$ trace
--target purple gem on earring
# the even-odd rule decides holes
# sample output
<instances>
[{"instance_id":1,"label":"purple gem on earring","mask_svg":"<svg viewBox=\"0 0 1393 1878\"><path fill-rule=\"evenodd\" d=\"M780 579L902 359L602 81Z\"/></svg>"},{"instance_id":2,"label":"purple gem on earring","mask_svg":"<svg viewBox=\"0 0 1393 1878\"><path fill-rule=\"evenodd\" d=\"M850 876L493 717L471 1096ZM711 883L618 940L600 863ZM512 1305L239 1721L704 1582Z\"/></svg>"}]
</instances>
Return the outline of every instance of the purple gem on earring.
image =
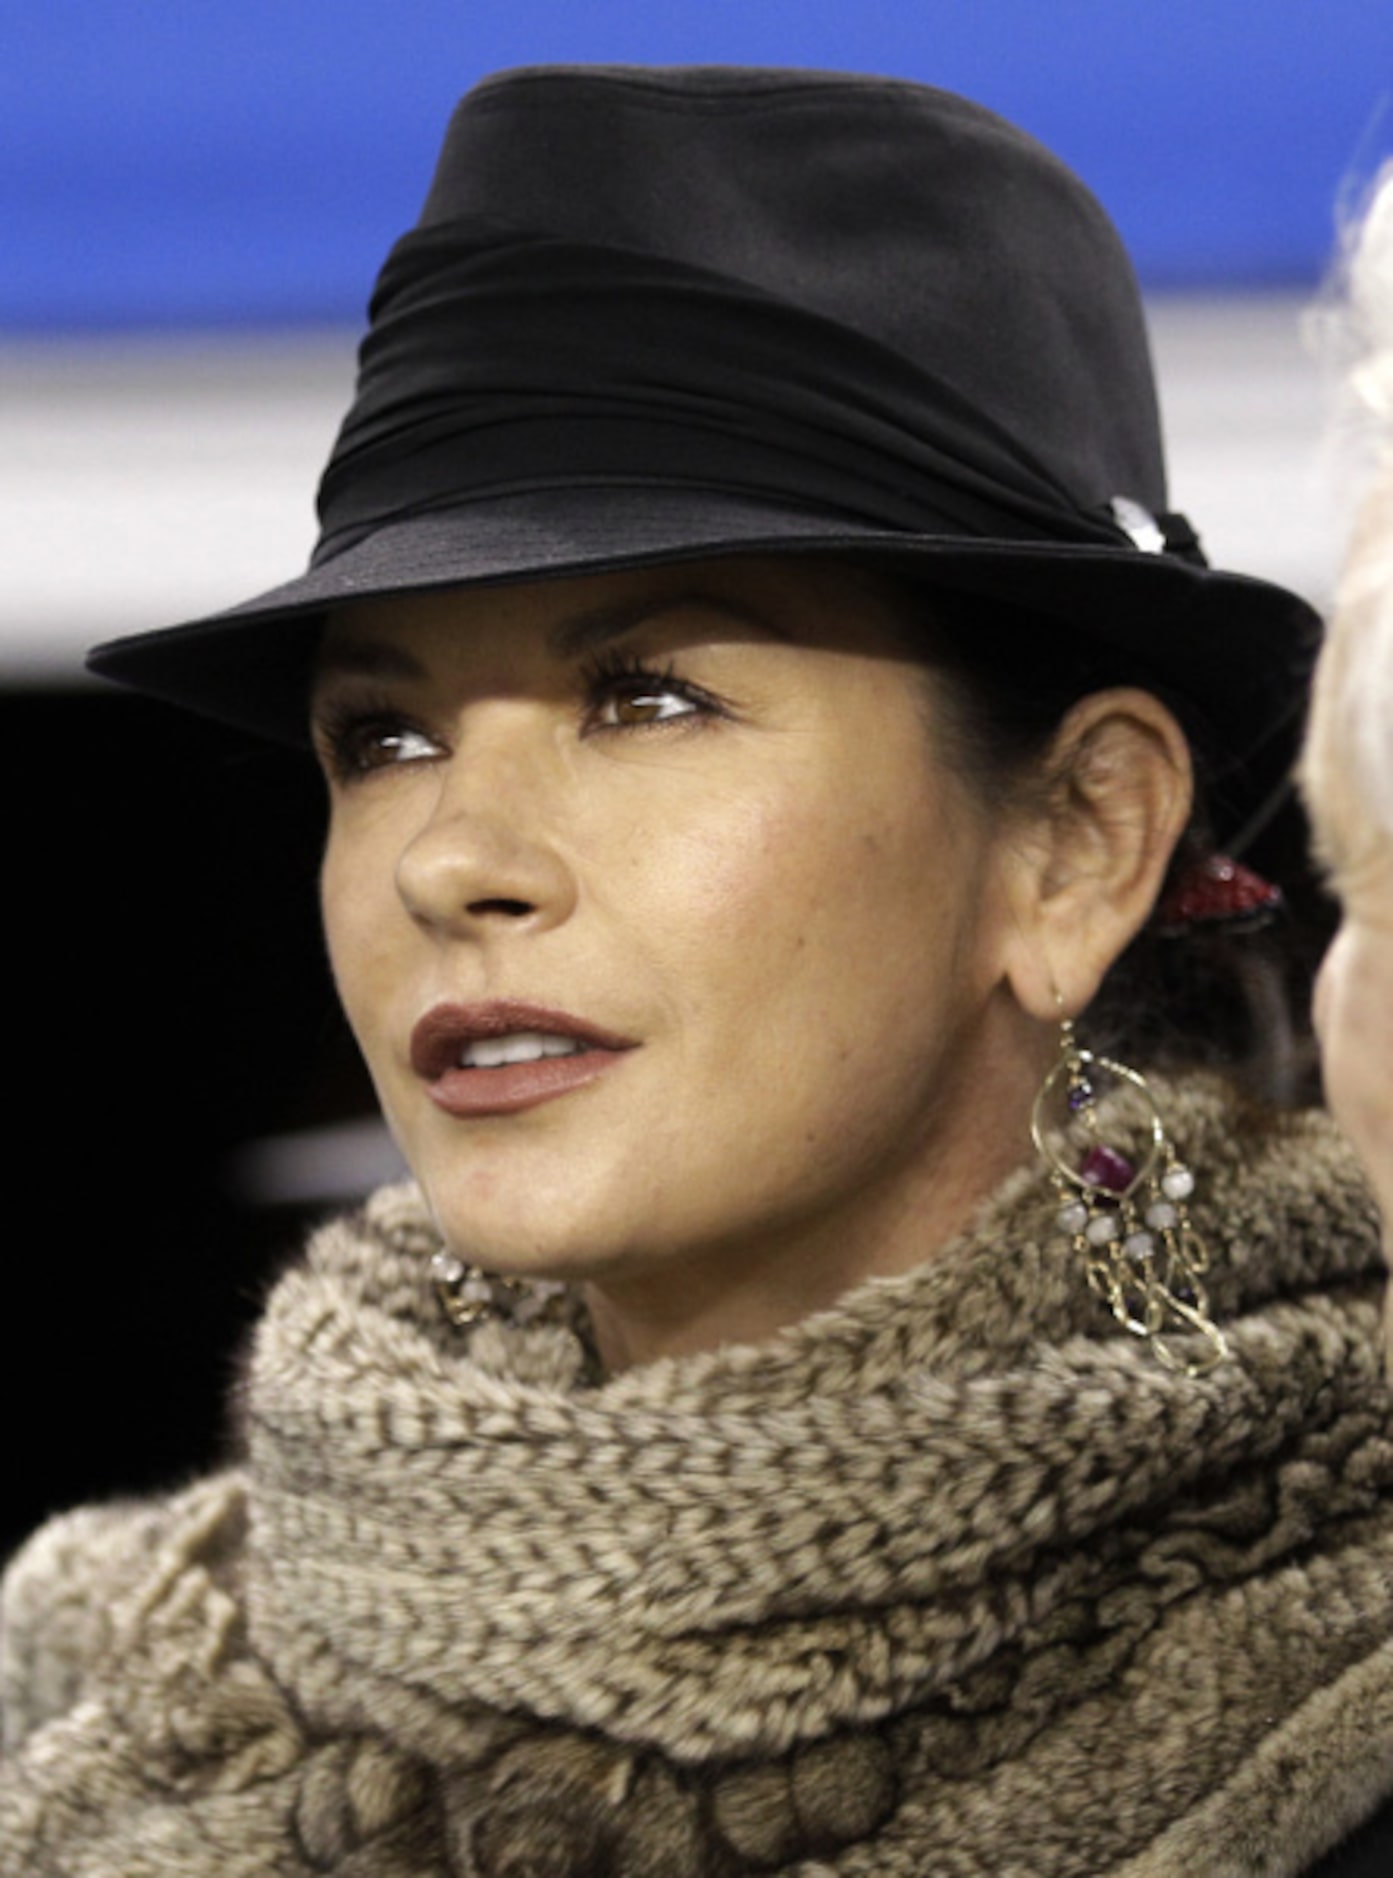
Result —
<instances>
[{"instance_id":1,"label":"purple gem on earring","mask_svg":"<svg viewBox=\"0 0 1393 1878\"><path fill-rule=\"evenodd\" d=\"M1068 1094L1067 1105L1070 1113L1077 1113L1086 1107L1093 1100L1094 1092L1092 1085L1085 1080L1082 1080L1072 1086Z\"/></svg>"},{"instance_id":2,"label":"purple gem on earring","mask_svg":"<svg viewBox=\"0 0 1393 1878\"><path fill-rule=\"evenodd\" d=\"M1124 1156L1101 1142L1092 1148L1080 1168L1080 1177L1088 1185L1116 1193L1123 1193L1131 1186L1136 1176L1135 1168Z\"/></svg>"}]
</instances>

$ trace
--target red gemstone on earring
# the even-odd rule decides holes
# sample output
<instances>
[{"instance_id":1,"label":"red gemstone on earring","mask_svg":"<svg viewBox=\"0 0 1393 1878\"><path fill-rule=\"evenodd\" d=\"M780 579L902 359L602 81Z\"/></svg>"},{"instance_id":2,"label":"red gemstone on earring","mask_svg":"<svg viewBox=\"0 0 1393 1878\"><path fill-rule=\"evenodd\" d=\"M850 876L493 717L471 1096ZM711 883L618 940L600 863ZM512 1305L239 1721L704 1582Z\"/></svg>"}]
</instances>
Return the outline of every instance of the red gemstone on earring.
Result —
<instances>
[{"instance_id":1,"label":"red gemstone on earring","mask_svg":"<svg viewBox=\"0 0 1393 1878\"><path fill-rule=\"evenodd\" d=\"M1080 1178L1089 1185L1117 1193L1125 1192L1136 1178L1136 1170L1126 1157L1104 1144L1098 1144L1091 1149L1080 1169Z\"/></svg>"}]
</instances>

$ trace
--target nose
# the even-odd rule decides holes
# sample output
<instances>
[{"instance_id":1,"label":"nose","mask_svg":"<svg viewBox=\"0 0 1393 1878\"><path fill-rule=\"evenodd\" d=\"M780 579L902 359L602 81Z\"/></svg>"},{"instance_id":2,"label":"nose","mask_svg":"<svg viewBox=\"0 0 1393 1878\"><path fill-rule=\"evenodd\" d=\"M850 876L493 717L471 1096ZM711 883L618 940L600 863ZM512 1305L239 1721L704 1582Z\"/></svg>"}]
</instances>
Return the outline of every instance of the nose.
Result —
<instances>
[{"instance_id":1,"label":"nose","mask_svg":"<svg viewBox=\"0 0 1393 1878\"><path fill-rule=\"evenodd\" d=\"M507 707L500 707L500 721L472 724L460 735L455 749L437 765L438 786L427 816L403 846L396 866L396 887L407 912L419 925L448 934L479 934L488 928L547 928L563 922L575 907L577 883L560 844L566 781L564 767L544 736L508 716Z\"/></svg>"}]
</instances>

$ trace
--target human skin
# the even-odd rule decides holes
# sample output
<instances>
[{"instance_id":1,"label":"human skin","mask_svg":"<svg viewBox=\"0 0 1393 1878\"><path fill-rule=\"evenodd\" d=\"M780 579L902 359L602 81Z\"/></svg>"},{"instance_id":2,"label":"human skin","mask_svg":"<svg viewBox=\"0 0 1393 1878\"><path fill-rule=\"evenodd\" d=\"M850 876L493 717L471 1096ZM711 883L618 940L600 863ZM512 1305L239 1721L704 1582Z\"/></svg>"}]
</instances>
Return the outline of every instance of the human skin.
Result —
<instances>
[{"instance_id":1,"label":"human skin","mask_svg":"<svg viewBox=\"0 0 1393 1878\"><path fill-rule=\"evenodd\" d=\"M311 715L332 802L321 895L335 979L387 1117L448 1245L486 1268L584 1282L604 1359L612 1366L769 1334L868 1276L922 1263L1027 1151L1029 1106L1053 1046L1057 1003L1078 1007L1145 911L1182 810L1179 785L1158 791L1165 828L1144 859L1111 860L1111 827L1084 816L1066 849L984 804L947 762L933 675L905 656L888 607L854 571L827 564L748 560L357 604L330 623ZM451 1114L413 1061L412 1035L427 1012L515 999L591 1023L626 1043L589 1082L507 1114ZM1127 778L1132 745L1179 765L1164 725L1124 735L1100 712L1085 768L1108 790Z\"/></svg>"}]
</instances>

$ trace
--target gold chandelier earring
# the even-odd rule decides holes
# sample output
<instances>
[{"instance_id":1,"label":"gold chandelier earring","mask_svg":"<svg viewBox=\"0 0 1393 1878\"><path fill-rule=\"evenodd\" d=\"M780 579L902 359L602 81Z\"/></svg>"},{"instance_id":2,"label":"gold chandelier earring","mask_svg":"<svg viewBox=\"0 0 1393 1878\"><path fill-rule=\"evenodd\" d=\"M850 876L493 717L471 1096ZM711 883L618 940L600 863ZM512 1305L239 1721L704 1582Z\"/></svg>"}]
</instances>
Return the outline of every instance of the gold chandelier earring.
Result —
<instances>
[{"instance_id":1,"label":"gold chandelier earring","mask_svg":"<svg viewBox=\"0 0 1393 1878\"><path fill-rule=\"evenodd\" d=\"M1211 1317L1204 1282L1209 1256L1191 1221L1188 1206L1196 1181L1169 1139L1154 1094L1139 1071L1078 1046L1072 1020L1062 1020L1059 1053L1036 1098L1031 1117L1032 1138L1059 1197L1058 1226L1069 1236L1092 1287L1126 1331L1146 1341L1156 1358L1171 1369L1193 1378L1206 1374L1231 1354L1226 1338ZM1140 1150L1125 1151L1105 1140L1097 1101L1103 1089L1133 1090L1142 1113Z\"/></svg>"}]
</instances>

